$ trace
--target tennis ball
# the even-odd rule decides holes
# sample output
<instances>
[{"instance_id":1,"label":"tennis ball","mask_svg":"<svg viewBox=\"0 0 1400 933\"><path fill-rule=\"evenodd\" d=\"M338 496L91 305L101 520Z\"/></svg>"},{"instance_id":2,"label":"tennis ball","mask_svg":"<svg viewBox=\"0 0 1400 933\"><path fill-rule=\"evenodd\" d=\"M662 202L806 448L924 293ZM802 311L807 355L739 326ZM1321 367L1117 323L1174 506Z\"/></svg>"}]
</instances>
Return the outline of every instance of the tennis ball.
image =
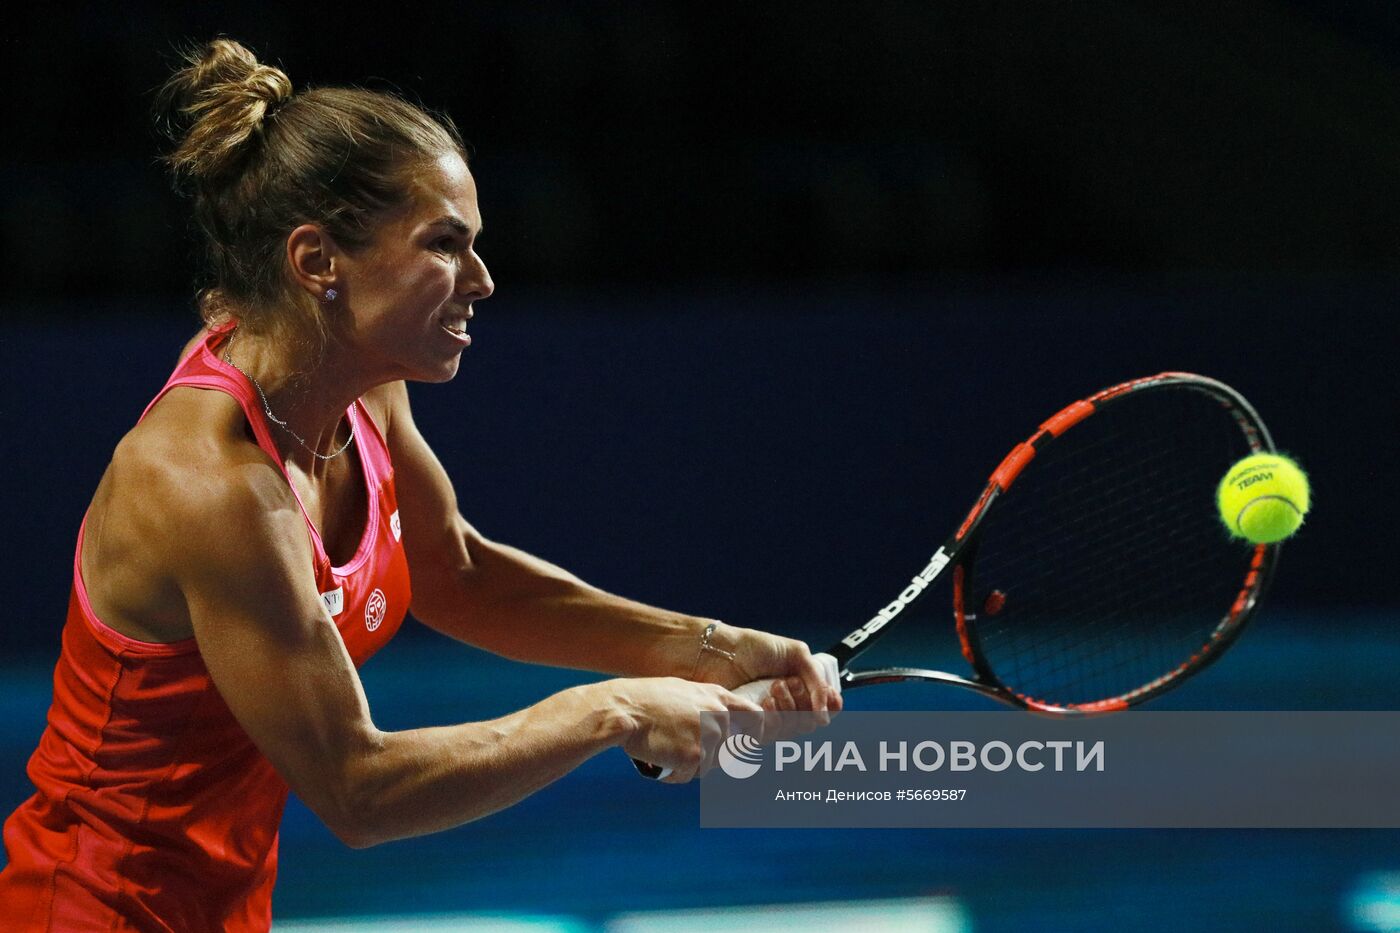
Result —
<instances>
[{"instance_id":1,"label":"tennis ball","mask_svg":"<svg viewBox=\"0 0 1400 933\"><path fill-rule=\"evenodd\" d=\"M1220 482L1217 492L1217 502L1221 518L1233 536L1243 538L1255 543L1274 543L1292 535L1302 523L1310 504L1309 482L1305 474L1291 459L1275 453L1251 455L1235 463Z\"/></svg>"}]
</instances>

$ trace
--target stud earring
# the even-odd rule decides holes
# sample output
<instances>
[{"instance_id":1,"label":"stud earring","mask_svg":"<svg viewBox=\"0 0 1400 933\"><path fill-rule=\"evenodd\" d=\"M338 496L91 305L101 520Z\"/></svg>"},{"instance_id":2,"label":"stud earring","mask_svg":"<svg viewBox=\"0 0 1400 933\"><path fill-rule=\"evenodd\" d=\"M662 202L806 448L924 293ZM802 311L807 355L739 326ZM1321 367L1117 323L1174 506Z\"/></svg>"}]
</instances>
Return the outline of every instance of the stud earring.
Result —
<instances>
[{"instance_id":1,"label":"stud earring","mask_svg":"<svg viewBox=\"0 0 1400 933\"><path fill-rule=\"evenodd\" d=\"M333 288L327 288L324 294L324 301L334 301L338 296L338 291Z\"/></svg>"}]
</instances>

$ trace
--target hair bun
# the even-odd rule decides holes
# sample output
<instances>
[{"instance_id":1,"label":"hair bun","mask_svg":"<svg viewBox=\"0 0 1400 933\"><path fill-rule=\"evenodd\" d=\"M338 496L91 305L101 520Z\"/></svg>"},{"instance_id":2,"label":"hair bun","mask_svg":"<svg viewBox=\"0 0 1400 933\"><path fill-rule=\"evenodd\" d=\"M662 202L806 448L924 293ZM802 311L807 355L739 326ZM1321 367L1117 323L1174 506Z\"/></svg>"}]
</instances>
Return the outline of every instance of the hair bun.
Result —
<instances>
[{"instance_id":1,"label":"hair bun","mask_svg":"<svg viewBox=\"0 0 1400 933\"><path fill-rule=\"evenodd\" d=\"M180 53L184 63L161 88L157 97L157 122L176 148L165 159L178 177L199 183L210 183L231 175L244 162L269 115L293 96L291 81L281 69L260 63L252 52L234 40L219 38L205 44L188 47Z\"/></svg>"}]
</instances>

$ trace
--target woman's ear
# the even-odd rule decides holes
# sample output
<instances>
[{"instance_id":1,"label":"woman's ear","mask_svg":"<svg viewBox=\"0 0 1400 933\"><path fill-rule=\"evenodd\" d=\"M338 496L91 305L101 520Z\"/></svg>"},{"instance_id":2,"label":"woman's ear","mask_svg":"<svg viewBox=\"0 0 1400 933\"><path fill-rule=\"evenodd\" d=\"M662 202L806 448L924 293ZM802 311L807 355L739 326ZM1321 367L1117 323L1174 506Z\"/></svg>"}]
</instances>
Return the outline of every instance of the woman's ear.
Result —
<instances>
[{"instance_id":1,"label":"woman's ear","mask_svg":"<svg viewBox=\"0 0 1400 933\"><path fill-rule=\"evenodd\" d=\"M337 262L338 250L333 239L324 229L314 224L302 224L289 233L286 243L286 259L291 276L296 283L318 301L327 301L327 290L335 290L337 286Z\"/></svg>"}]
</instances>

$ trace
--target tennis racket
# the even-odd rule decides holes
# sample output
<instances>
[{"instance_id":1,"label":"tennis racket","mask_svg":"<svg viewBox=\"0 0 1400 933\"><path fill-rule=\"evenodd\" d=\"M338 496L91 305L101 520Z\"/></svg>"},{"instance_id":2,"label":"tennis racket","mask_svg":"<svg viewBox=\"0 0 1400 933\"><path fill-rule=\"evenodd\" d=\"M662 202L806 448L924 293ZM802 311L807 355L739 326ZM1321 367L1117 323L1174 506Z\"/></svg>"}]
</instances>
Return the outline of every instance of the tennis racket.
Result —
<instances>
[{"instance_id":1,"label":"tennis racket","mask_svg":"<svg viewBox=\"0 0 1400 933\"><path fill-rule=\"evenodd\" d=\"M1003 458L962 523L896 596L860 626L825 650L835 663L843 690L902 681L926 681L967 688L1011 706L1052 715L1069 716L1125 710L1168 691L1217 660L1239 635L1256 608L1275 567L1280 545L1247 545L1229 537L1216 513L1215 490L1228 467L1247 454L1274 451L1269 432L1251 405L1228 385L1196 374L1169 372L1116 385L1062 408ZM854 669L851 665L943 577L951 578L953 622L970 676L914 667ZM637 762L646 777L663 777L664 770ZM761 698L770 681L744 686Z\"/></svg>"}]
</instances>

